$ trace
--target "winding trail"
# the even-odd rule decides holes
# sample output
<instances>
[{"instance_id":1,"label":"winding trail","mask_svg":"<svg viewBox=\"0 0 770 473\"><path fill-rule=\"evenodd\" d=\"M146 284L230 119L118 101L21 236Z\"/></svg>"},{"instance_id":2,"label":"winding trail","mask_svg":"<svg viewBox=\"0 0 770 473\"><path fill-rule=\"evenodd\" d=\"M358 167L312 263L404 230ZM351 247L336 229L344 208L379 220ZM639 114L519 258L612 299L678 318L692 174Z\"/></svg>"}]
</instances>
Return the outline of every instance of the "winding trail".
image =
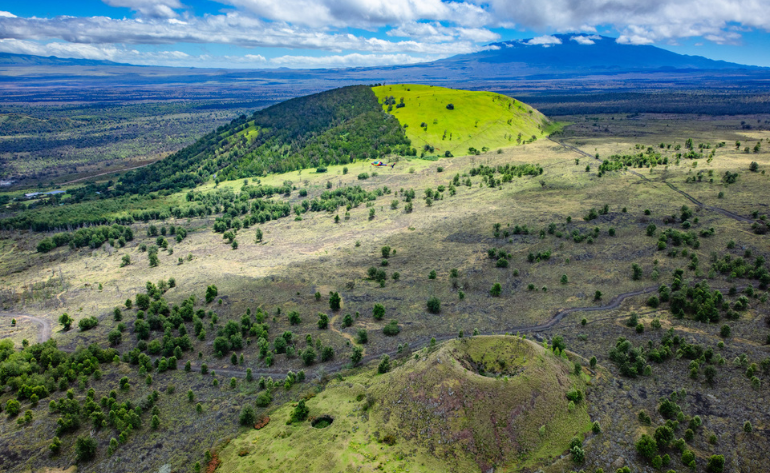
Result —
<instances>
[{"instance_id":1,"label":"winding trail","mask_svg":"<svg viewBox=\"0 0 770 473\"><path fill-rule=\"evenodd\" d=\"M612 310L618 308L622 302L629 298L656 292L659 286L653 286L617 295L605 305L559 309L547 322L537 325L509 327L490 332L481 332L480 335L502 335L515 332L534 333L546 331L558 325L564 318L573 313ZM409 350L418 350L430 344L433 337L437 343L458 337L456 333L448 334L444 333L431 337L422 337L409 344ZM332 374L340 371L348 367L350 363L340 361L317 366L326 374ZM277 377L282 377L288 374L286 370L259 369L251 371L254 377L266 376ZM209 365L209 371L213 370L217 373L242 378L246 376L246 371L241 369L227 368L220 369ZM396 358L399 354L397 350L391 350L373 354L365 355L362 359L361 364L365 364L386 355ZM200 371L200 363L191 360L192 371Z\"/></svg>"},{"instance_id":2,"label":"winding trail","mask_svg":"<svg viewBox=\"0 0 770 473\"><path fill-rule=\"evenodd\" d=\"M573 313L602 311L615 309L619 307L623 301L629 298L651 293L658 291L658 286L653 286L617 295L605 305L567 308L558 310L547 322L536 325L507 327L495 331L479 333L482 335L500 335L517 332L534 333L546 331L558 325L564 318ZM51 322L42 318L20 314L0 312L0 317L30 320L40 326L41 330L38 334L38 343L42 343L51 338L52 331ZM412 342L409 346L409 350L418 350L430 344L433 337L438 342L440 342L456 338L457 334L444 334L431 337L423 337ZM213 371L217 374L242 378L246 377L246 370L234 367L220 368L207 364L209 371ZM349 366L348 362L337 361L339 362L319 365L317 370L327 374L339 372ZM252 371L252 376L257 377L265 376L274 377L285 377L289 370L277 369L258 369ZM375 360L386 354L392 357L400 355L396 349L373 354L364 355L361 364ZM191 371L200 372L201 363L190 359L191 365ZM331 330L349 338L344 333L334 329L335 316L331 322ZM73 349L59 348L63 351L74 351Z\"/></svg>"},{"instance_id":3,"label":"winding trail","mask_svg":"<svg viewBox=\"0 0 770 473\"><path fill-rule=\"evenodd\" d=\"M711 206L705 204L668 182L662 181L670 188L683 196L697 206L717 213L740 222L749 223L753 222L752 218L745 217L722 208ZM592 158L596 157L585 152L574 146L552 139L550 136L548 139L575 152L588 157ZM637 172L630 169L627 171L647 182L651 182L648 178Z\"/></svg>"},{"instance_id":4,"label":"winding trail","mask_svg":"<svg viewBox=\"0 0 770 473\"><path fill-rule=\"evenodd\" d=\"M0 312L0 317L27 320L28 320L41 327L37 335L37 339L38 343L43 343L51 338L52 330L51 322L46 319L28 315L15 313L10 313Z\"/></svg>"}]
</instances>

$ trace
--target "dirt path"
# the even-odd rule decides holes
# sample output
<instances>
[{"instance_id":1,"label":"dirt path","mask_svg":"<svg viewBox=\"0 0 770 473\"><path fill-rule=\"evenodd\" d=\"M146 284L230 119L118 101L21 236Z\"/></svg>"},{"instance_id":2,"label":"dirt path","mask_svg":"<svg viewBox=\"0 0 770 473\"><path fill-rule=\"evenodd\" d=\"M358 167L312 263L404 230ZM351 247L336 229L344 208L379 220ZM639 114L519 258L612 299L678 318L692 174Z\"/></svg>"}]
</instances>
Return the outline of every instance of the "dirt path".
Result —
<instances>
[{"instance_id":1,"label":"dirt path","mask_svg":"<svg viewBox=\"0 0 770 473\"><path fill-rule=\"evenodd\" d=\"M618 308L624 300L628 298L651 293L657 291L659 286L654 286L617 295L605 305L559 309L549 321L542 324L529 326L513 326L480 335L502 335L508 333L522 332L526 333L541 332L552 328L559 324L567 315L579 312L588 312L610 310ZM425 337L416 341L409 345L409 350L418 350L430 344L432 338L438 343L458 337L456 333L450 334L441 334L434 337ZM242 378L246 376L246 371L241 369L227 368L218 368L209 366L209 371L213 370L220 374ZM348 367L348 362L337 361L339 362L326 364L319 367L327 374L336 373ZM278 377L285 377L287 372L283 370L252 370L252 375L256 378L263 376ZM375 360L386 354L392 357L398 356L397 350L392 350L379 353L366 355L362 359L362 364ZM200 363L191 362L192 371L200 371ZM331 326L334 331L340 333L333 329L333 319Z\"/></svg>"},{"instance_id":2,"label":"dirt path","mask_svg":"<svg viewBox=\"0 0 770 473\"><path fill-rule=\"evenodd\" d=\"M334 315L330 321L329 329L334 332L349 340L353 344L357 343L355 339L351 334L345 333L336 328L335 329L335 324L338 319L340 315L339 313Z\"/></svg>"},{"instance_id":3,"label":"dirt path","mask_svg":"<svg viewBox=\"0 0 770 473\"><path fill-rule=\"evenodd\" d=\"M95 174L73 180L59 184L60 185L67 185L79 182L85 180L90 179L101 176L106 175L121 173L128 171L145 167L151 164L156 161L141 165L128 168L119 169Z\"/></svg>"},{"instance_id":4,"label":"dirt path","mask_svg":"<svg viewBox=\"0 0 770 473\"><path fill-rule=\"evenodd\" d=\"M9 318L14 318L18 320L30 320L41 328L38 333L37 338L38 343L43 343L51 338L52 330L51 322L49 320L28 315L13 313L0 312L0 317Z\"/></svg>"}]
</instances>

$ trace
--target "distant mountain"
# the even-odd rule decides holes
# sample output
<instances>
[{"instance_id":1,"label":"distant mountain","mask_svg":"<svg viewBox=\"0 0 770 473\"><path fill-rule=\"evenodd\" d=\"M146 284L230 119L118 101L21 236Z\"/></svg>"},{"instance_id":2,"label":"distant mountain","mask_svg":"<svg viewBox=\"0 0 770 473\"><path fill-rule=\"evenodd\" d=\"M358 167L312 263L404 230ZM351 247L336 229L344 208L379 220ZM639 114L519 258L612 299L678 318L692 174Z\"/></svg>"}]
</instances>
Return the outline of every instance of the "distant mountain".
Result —
<instances>
[{"instance_id":1,"label":"distant mountain","mask_svg":"<svg viewBox=\"0 0 770 473\"><path fill-rule=\"evenodd\" d=\"M0 66L124 66L129 65L110 61L81 59L61 58L53 56L48 57L29 55L6 53L0 53Z\"/></svg>"},{"instance_id":2,"label":"distant mountain","mask_svg":"<svg viewBox=\"0 0 770 473\"><path fill-rule=\"evenodd\" d=\"M682 55L652 45L632 45L618 43L615 38L596 35L585 35L560 34L534 39L491 43L488 50L452 57L434 62L429 65L458 70L477 69L473 72L496 76L504 75L529 76L534 74L569 75L601 74L627 72L660 72L716 70L763 69L758 67L714 60L699 56Z\"/></svg>"}]
</instances>

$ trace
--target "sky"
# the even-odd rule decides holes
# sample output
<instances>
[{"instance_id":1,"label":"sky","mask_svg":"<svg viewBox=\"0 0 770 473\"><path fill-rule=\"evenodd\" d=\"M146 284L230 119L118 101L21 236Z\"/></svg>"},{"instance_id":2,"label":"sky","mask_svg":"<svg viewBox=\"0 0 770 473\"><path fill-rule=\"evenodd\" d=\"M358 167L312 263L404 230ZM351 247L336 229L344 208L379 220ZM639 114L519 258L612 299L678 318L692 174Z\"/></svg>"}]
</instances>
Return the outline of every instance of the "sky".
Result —
<instances>
[{"instance_id":1,"label":"sky","mask_svg":"<svg viewBox=\"0 0 770 473\"><path fill-rule=\"evenodd\" d=\"M738 63L770 67L770 0L473 0L455 1L427 0L0 0L0 52L101 60L147 65L251 69L266 68L324 68L378 66L422 62L483 50L496 41L542 38L542 47L548 47L548 35L559 33L599 34L616 38L619 43L654 45L677 53L696 55Z\"/></svg>"}]
</instances>

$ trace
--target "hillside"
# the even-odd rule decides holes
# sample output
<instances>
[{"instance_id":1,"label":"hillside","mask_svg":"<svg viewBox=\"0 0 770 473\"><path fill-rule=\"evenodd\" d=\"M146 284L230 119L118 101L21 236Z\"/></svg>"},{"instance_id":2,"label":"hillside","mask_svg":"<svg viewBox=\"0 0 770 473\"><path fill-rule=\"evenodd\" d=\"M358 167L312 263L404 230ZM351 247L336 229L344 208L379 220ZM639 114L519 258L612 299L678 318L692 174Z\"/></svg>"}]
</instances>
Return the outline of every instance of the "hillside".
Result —
<instances>
[{"instance_id":1,"label":"hillside","mask_svg":"<svg viewBox=\"0 0 770 473\"><path fill-rule=\"evenodd\" d=\"M376 159L392 153L407 154L411 152L410 143L399 126L398 122L382 111L372 90L365 86L350 86L289 100L256 112L249 116L244 115L208 134L192 145L158 162L144 168L126 173L115 188L115 194L144 193L161 190L176 191L201 184L214 175L223 180L265 175L271 172L284 172L333 164L346 164L359 159Z\"/></svg>"},{"instance_id":2,"label":"hillside","mask_svg":"<svg viewBox=\"0 0 770 473\"><path fill-rule=\"evenodd\" d=\"M220 454L221 472L266 471L271 468L287 472L320 471L368 471L457 472L514 471L524 466L532 468L545 458L557 456L569 449L571 439L591 429L584 401L569 411L567 393L584 389L581 377L571 375L572 364L532 342L516 337L467 337L416 352L413 358L396 359L392 371L380 375L373 367L353 376L331 382L323 392L307 400L309 416L307 421L287 424L296 404L281 405L271 413L270 423L260 431L252 431L235 439ZM332 422L320 429L317 423L325 418Z\"/></svg>"},{"instance_id":3,"label":"hillside","mask_svg":"<svg viewBox=\"0 0 770 473\"><path fill-rule=\"evenodd\" d=\"M457 155L474 154L475 150L482 151L534 141L546 134L549 123L548 119L532 107L509 97L489 92L479 92L413 84L398 84L373 87L374 91L383 108L397 118L414 146L426 155Z\"/></svg>"}]
</instances>

